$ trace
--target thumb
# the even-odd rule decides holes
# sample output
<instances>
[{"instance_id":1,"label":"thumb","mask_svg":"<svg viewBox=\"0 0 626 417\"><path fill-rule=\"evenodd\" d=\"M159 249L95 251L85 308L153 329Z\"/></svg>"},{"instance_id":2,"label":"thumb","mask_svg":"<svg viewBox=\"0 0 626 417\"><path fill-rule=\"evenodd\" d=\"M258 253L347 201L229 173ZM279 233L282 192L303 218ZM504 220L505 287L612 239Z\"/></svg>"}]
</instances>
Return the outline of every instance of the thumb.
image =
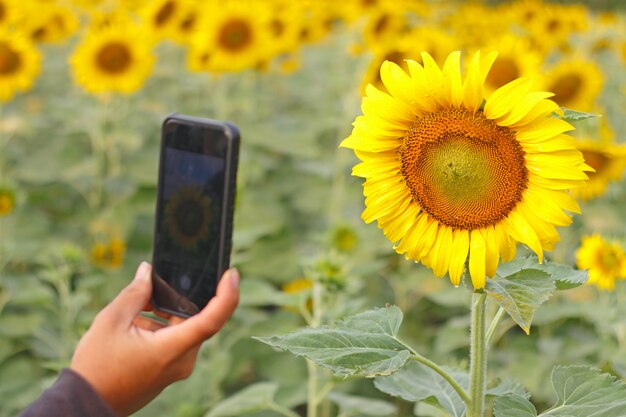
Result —
<instances>
[{"instance_id":1,"label":"thumb","mask_svg":"<svg viewBox=\"0 0 626 417\"><path fill-rule=\"evenodd\" d=\"M115 299L102 311L103 315L110 321L123 325L128 325L132 323L135 318L144 308L149 301L152 289L151 278L152 266L146 262L142 262L139 266L135 274L133 281L119 293Z\"/></svg>"}]
</instances>

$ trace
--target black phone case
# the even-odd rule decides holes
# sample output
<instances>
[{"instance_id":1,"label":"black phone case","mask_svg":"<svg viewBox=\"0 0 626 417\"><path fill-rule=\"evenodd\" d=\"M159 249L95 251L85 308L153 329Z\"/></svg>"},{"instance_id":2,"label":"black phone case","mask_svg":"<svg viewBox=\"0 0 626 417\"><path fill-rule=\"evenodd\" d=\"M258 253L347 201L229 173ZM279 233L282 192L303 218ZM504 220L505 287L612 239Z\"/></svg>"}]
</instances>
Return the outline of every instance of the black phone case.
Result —
<instances>
[{"instance_id":1,"label":"black phone case","mask_svg":"<svg viewBox=\"0 0 626 417\"><path fill-rule=\"evenodd\" d=\"M226 159L226 169L224 192L225 196L221 213L221 227L222 233L220 240L217 271L215 286L216 288L222 274L229 268L232 245L233 222L236 191L236 180L239 156L240 134L238 129L233 123L172 113L164 119L162 124L159 162L158 189L160 194L163 181L163 163L165 143L164 137L166 124L172 120L178 121L184 124L207 126L221 128L228 139L229 144ZM182 317L188 317L192 315L167 306L159 306L152 296L151 303L154 308L160 311ZM161 199L157 197L157 202L154 231L154 236L156 236L159 220L159 216L162 211ZM153 245L152 261L154 266L157 255L156 245Z\"/></svg>"}]
</instances>

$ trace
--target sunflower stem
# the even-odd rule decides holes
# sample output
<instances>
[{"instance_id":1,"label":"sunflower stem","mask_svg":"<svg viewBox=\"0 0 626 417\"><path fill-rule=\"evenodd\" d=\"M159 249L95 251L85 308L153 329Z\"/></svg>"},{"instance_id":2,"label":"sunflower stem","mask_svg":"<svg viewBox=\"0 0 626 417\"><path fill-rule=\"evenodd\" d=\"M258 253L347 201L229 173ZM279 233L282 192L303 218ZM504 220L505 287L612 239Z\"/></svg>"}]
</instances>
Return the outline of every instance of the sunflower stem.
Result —
<instances>
[{"instance_id":1,"label":"sunflower stem","mask_svg":"<svg viewBox=\"0 0 626 417\"><path fill-rule=\"evenodd\" d=\"M470 370L470 393L471 401L468 407L466 417L484 417L484 402L486 382L487 356L486 322L485 315L487 294L483 293L473 293L472 299L471 318Z\"/></svg>"},{"instance_id":2,"label":"sunflower stem","mask_svg":"<svg viewBox=\"0 0 626 417\"><path fill-rule=\"evenodd\" d=\"M320 398L318 394L318 370L316 364L307 358L308 380L308 384L307 388L308 392L307 411L307 417L317 417L318 405L320 401ZM321 325L322 317L322 309L323 287L319 280L314 280L312 291L312 313L310 327L318 327Z\"/></svg>"}]
</instances>

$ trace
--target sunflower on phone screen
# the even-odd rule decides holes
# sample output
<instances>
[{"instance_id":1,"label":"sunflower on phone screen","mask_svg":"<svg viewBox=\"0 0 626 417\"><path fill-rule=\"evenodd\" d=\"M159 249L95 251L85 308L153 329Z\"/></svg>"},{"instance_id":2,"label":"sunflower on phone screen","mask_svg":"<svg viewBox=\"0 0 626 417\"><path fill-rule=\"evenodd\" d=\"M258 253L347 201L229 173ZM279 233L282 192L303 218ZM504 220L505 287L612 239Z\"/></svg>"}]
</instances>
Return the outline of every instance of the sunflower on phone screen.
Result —
<instances>
[{"instance_id":1,"label":"sunflower on phone screen","mask_svg":"<svg viewBox=\"0 0 626 417\"><path fill-rule=\"evenodd\" d=\"M213 205L210 197L203 193L201 187L187 186L181 186L174 194L166 204L165 210L167 229L169 233L177 244L186 249L196 250L199 242L208 237L209 227L214 216L213 209Z\"/></svg>"}]
</instances>

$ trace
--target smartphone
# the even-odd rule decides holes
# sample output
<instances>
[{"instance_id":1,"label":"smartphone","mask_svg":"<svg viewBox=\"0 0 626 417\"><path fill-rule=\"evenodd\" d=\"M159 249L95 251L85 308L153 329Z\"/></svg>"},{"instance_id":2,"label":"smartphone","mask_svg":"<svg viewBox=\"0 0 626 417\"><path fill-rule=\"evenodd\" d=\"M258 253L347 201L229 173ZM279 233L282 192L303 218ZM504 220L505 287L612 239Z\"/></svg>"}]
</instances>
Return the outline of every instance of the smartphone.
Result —
<instances>
[{"instance_id":1,"label":"smartphone","mask_svg":"<svg viewBox=\"0 0 626 417\"><path fill-rule=\"evenodd\" d=\"M163 312L184 317L189 317L199 312L215 294L218 281L224 271L229 267L232 237L232 231L237 167L240 137L237 127L231 123L177 114L168 115L162 125L157 197L152 261L153 265L152 276L153 289L151 302L154 308Z\"/></svg>"}]
</instances>

